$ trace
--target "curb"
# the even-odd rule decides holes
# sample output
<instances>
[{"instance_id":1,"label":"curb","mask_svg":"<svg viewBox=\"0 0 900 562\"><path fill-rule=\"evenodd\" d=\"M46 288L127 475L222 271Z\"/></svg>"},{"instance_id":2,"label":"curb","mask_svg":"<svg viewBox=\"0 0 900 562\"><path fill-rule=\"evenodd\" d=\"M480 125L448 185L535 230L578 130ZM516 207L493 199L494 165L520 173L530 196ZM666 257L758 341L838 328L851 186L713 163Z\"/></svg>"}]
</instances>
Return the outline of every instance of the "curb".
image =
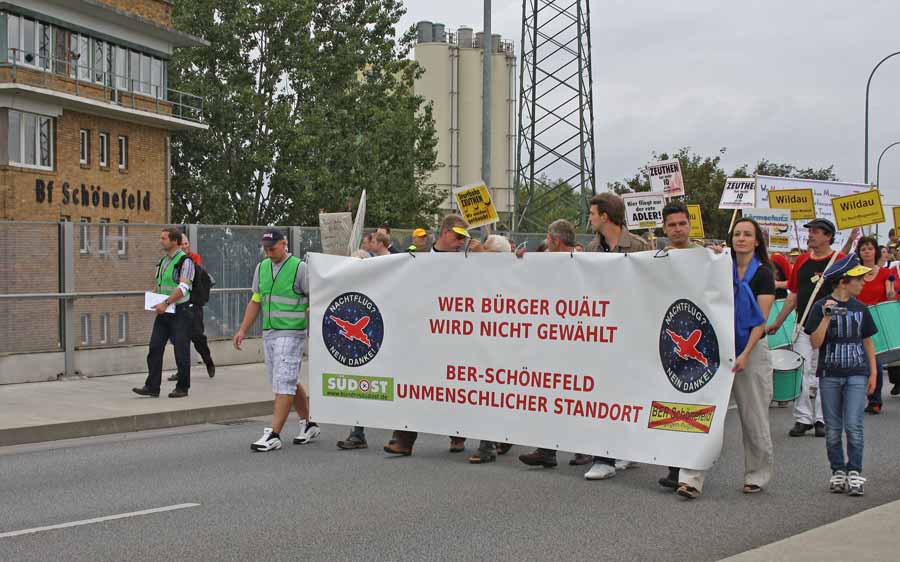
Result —
<instances>
[{"instance_id":1,"label":"curb","mask_svg":"<svg viewBox=\"0 0 900 562\"><path fill-rule=\"evenodd\" d=\"M145 414L26 427L0 429L0 447L112 434L143 431L225 421L241 418L262 416L272 414L273 400L266 401Z\"/></svg>"}]
</instances>

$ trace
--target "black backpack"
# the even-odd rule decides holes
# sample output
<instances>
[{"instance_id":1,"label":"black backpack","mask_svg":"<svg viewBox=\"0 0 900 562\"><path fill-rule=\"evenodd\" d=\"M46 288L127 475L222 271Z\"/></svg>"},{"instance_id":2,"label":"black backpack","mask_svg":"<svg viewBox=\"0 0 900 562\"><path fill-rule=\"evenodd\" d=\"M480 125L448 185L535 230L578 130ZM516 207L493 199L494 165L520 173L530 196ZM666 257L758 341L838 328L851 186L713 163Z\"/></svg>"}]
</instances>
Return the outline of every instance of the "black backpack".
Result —
<instances>
[{"instance_id":1,"label":"black backpack","mask_svg":"<svg viewBox=\"0 0 900 562\"><path fill-rule=\"evenodd\" d=\"M195 270L189 302L194 305L199 306L204 306L209 302L211 290L216 284L215 280L204 267L199 264L194 263ZM185 255L175 266L176 277L180 277L180 270L182 263L188 257Z\"/></svg>"}]
</instances>

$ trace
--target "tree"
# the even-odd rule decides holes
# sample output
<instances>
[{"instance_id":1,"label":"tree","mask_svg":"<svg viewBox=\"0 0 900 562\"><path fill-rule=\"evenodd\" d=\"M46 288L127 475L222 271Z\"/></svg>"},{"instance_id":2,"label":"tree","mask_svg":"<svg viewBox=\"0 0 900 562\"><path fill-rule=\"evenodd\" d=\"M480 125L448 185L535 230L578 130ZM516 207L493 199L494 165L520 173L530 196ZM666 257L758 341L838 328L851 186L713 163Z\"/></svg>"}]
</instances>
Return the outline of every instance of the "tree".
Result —
<instances>
[{"instance_id":1,"label":"tree","mask_svg":"<svg viewBox=\"0 0 900 562\"><path fill-rule=\"evenodd\" d=\"M170 66L170 82L174 88L204 96L208 131L180 133L173 136L173 215L176 221L242 224L316 224L319 210L340 211L365 188L368 193L367 223L418 224L436 212L441 198L425 180L436 167L436 136L430 106L413 93L413 81L420 70L407 56L414 36L410 30L397 42L395 27L404 11L399 0L176 0L176 26L183 31L208 39L210 47L179 50Z\"/></svg>"}]
</instances>

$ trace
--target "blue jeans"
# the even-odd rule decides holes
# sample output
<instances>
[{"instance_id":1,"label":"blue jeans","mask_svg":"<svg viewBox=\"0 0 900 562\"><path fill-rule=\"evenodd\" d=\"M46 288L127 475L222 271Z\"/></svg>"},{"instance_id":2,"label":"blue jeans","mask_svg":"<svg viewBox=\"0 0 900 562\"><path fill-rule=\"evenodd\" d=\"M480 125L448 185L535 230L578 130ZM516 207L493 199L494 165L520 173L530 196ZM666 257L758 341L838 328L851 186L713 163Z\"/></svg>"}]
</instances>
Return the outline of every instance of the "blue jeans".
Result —
<instances>
[{"instance_id":1,"label":"blue jeans","mask_svg":"<svg viewBox=\"0 0 900 562\"><path fill-rule=\"evenodd\" d=\"M819 383L819 392L821 396L823 413L826 429L826 442L827 454L832 471L862 471L864 442L863 429L864 410L867 404L867 376L856 375L845 377L821 377ZM841 438L845 431L847 438L847 454L846 461Z\"/></svg>"}]
</instances>

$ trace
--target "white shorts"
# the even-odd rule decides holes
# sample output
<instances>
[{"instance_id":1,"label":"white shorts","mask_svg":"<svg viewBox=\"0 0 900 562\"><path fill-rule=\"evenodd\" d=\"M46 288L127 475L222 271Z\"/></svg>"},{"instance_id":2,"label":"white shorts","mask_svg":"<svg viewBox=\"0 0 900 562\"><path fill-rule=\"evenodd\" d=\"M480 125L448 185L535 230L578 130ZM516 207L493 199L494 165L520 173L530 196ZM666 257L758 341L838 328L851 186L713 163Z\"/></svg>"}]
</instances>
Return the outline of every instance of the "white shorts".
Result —
<instances>
[{"instance_id":1,"label":"white shorts","mask_svg":"<svg viewBox=\"0 0 900 562\"><path fill-rule=\"evenodd\" d=\"M269 383L271 384L274 393L278 395L289 395L294 396L297 392L298 383L305 343L305 337L288 336L284 337L264 338L264 352Z\"/></svg>"}]
</instances>

